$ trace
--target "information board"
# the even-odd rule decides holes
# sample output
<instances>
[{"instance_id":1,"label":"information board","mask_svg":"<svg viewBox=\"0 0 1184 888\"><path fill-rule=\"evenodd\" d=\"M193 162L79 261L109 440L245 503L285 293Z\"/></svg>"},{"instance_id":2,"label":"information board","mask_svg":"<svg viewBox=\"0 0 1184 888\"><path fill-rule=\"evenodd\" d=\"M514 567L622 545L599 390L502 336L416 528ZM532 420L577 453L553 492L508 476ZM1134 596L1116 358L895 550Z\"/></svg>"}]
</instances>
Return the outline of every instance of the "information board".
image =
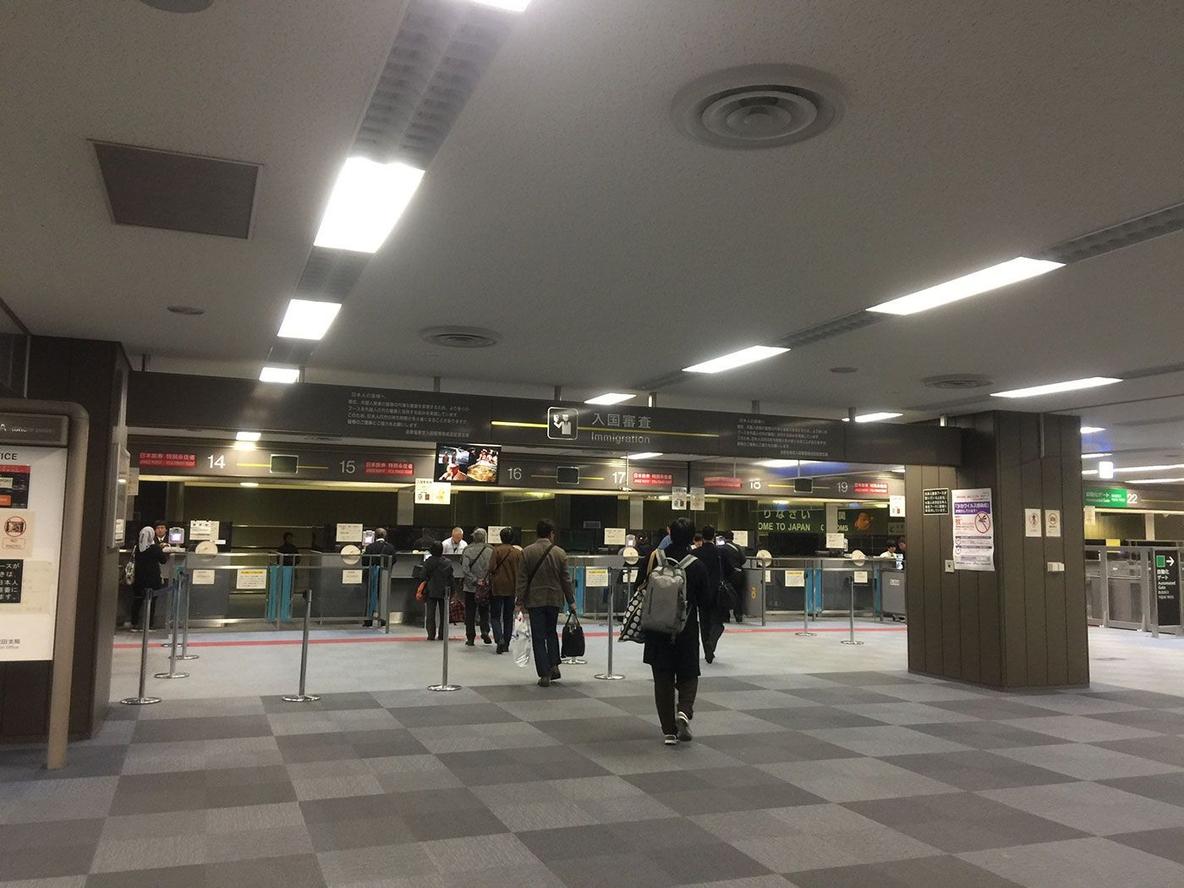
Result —
<instances>
[{"instance_id":1,"label":"information board","mask_svg":"<svg viewBox=\"0 0 1184 888\"><path fill-rule=\"evenodd\" d=\"M0 661L52 660L53 656L67 456L66 450L52 447L6 445L0 448Z\"/></svg>"},{"instance_id":2,"label":"information board","mask_svg":"<svg viewBox=\"0 0 1184 888\"><path fill-rule=\"evenodd\" d=\"M990 488L952 489L953 519L953 542L954 566L956 570L994 571L994 529L992 492Z\"/></svg>"},{"instance_id":3,"label":"information board","mask_svg":"<svg viewBox=\"0 0 1184 888\"><path fill-rule=\"evenodd\" d=\"M1155 550L1154 557L1155 590L1159 626L1178 626L1181 622L1179 554L1176 550Z\"/></svg>"},{"instance_id":4,"label":"information board","mask_svg":"<svg viewBox=\"0 0 1184 888\"><path fill-rule=\"evenodd\" d=\"M948 515L950 511L950 488L929 488L923 490L923 515Z\"/></svg>"}]
</instances>

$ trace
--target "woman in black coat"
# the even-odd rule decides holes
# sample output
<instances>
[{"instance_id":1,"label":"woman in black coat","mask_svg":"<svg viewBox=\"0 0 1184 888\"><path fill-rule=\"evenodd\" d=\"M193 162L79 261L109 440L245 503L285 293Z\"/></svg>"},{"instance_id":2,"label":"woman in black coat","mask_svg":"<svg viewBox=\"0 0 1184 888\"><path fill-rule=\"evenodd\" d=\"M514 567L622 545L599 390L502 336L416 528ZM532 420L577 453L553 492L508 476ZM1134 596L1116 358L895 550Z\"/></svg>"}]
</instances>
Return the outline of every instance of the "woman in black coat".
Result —
<instances>
[{"instance_id":1,"label":"woman in black coat","mask_svg":"<svg viewBox=\"0 0 1184 888\"><path fill-rule=\"evenodd\" d=\"M162 523L157 523L156 528L145 526L139 533L134 558L133 599L133 625L141 629L143 625L144 603L149 595L164 586L161 567L167 560L167 555L164 550L163 539L168 527Z\"/></svg>"},{"instance_id":2,"label":"woman in black coat","mask_svg":"<svg viewBox=\"0 0 1184 888\"><path fill-rule=\"evenodd\" d=\"M421 579L426 582L425 623L428 640L443 639L448 630L448 597L452 587L453 565L451 561L443 556L442 543L432 542L429 549L430 557L422 564Z\"/></svg>"},{"instance_id":3,"label":"woman in black coat","mask_svg":"<svg viewBox=\"0 0 1184 888\"><path fill-rule=\"evenodd\" d=\"M697 558L686 567L687 589L687 621L681 632L673 640L665 633L645 632L643 661L651 666L654 682L655 702L666 746L693 740L690 729L700 670L700 637L697 613L700 603L711 600L707 570ZM667 560L677 563L692 554L691 543L695 528L687 518L679 518L671 526L671 544L664 553ZM638 583L643 585L658 556L652 553L640 572Z\"/></svg>"}]
</instances>

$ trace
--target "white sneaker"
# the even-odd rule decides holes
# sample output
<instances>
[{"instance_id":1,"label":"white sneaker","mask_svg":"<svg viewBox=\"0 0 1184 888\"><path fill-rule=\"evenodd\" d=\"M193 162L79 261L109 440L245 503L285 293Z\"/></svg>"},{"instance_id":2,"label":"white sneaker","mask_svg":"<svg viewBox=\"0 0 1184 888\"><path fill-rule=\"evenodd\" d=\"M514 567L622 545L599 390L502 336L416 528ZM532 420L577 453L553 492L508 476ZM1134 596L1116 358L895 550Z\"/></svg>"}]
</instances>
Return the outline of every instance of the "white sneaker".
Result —
<instances>
[{"instance_id":1,"label":"white sneaker","mask_svg":"<svg viewBox=\"0 0 1184 888\"><path fill-rule=\"evenodd\" d=\"M670 734L672 735L664 735L664 745L671 746L678 745L679 739L677 735Z\"/></svg>"},{"instance_id":2,"label":"white sneaker","mask_svg":"<svg viewBox=\"0 0 1184 888\"><path fill-rule=\"evenodd\" d=\"M694 739L689 726L689 718L681 712L676 715L678 732L677 737L680 742L689 742Z\"/></svg>"}]
</instances>

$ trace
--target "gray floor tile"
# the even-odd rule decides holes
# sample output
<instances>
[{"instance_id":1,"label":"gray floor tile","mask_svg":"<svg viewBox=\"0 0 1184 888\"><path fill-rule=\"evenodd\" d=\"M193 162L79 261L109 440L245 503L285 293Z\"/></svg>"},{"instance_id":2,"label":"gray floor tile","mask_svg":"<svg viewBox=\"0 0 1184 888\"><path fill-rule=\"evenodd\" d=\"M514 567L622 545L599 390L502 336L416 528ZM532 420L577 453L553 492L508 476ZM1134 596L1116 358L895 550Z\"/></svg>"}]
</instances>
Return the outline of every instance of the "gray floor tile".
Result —
<instances>
[{"instance_id":1,"label":"gray floor tile","mask_svg":"<svg viewBox=\"0 0 1184 888\"><path fill-rule=\"evenodd\" d=\"M411 734L431 752L437 754L494 749L505 749L556 745L558 741L534 725L521 722L478 725L463 725L447 727L412 728Z\"/></svg>"},{"instance_id":2,"label":"gray floor tile","mask_svg":"<svg viewBox=\"0 0 1184 888\"><path fill-rule=\"evenodd\" d=\"M206 885L245 886L252 888L324 888L325 883L316 856L309 854L303 854L208 864L205 868Z\"/></svg>"},{"instance_id":3,"label":"gray floor tile","mask_svg":"<svg viewBox=\"0 0 1184 888\"><path fill-rule=\"evenodd\" d=\"M764 732L756 734L723 734L699 738L695 741L721 751L747 764L757 765L781 762L814 761L852 757L851 751L798 731L784 730L775 732Z\"/></svg>"},{"instance_id":4,"label":"gray floor tile","mask_svg":"<svg viewBox=\"0 0 1184 888\"><path fill-rule=\"evenodd\" d=\"M913 796L957 791L955 787L888 762L873 758L854 758L764 765L761 770L831 802L840 802ZM931 756L916 756L923 759Z\"/></svg>"},{"instance_id":5,"label":"gray floor tile","mask_svg":"<svg viewBox=\"0 0 1184 888\"><path fill-rule=\"evenodd\" d=\"M23 781L0 785L0 824L15 824L42 821L97 818L106 816L110 811L119 781L118 777L86 777L55 780Z\"/></svg>"},{"instance_id":6,"label":"gray floor tile","mask_svg":"<svg viewBox=\"0 0 1184 888\"><path fill-rule=\"evenodd\" d=\"M260 804L271 804L295 800L295 793L285 769L281 765L257 768L248 768L167 774L127 775L121 778L111 805L111 814L143 814Z\"/></svg>"},{"instance_id":7,"label":"gray floor tile","mask_svg":"<svg viewBox=\"0 0 1184 888\"><path fill-rule=\"evenodd\" d=\"M459 704L452 706L405 707L398 710L396 717L401 725L408 728L425 728L461 725L481 725L505 722L516 722L520 720L501 706L491 703Z\"/></svg>"},{"instance_id":8,"label":"gray floor tile","mask_svg":"<svg viewBox=\"0 0 1184 888\"><path fill-rule=\"evenodd\" d=\"M704 675L700 677L698 690L705 693L760 690L760 686L747 680L733 677ZM1179 705L1184 705L1182 700Z\"/></svg>"},{"instance_id":9,"label":"gray floor tile","mask_svg":"<svg viewBox=\"0 0 1184 888\"><path fill-rule=\"evenodd\" d=\"M1098 714L1095 719L1136 728L1140 728L1164 734L1184 735L1184 712L1165 710L1146 709L1122 712Z\"/></svg>"},{"instance_id":10,"label":"gray floor tile","mask_svg":"<svg viewBox=\"0 0 1184 888\"><path fill-rule=\"evenodd\" d=\"M417 844L384 845L340 851L323 852L317 855L321 870L329 886L356 884L379 884L397 874L401 878L418 880L437 873L435 864L423 845Z\"/></svg>"},{"instance_id":11,"label":"gray floor tile","mask_svg":"<svg viewBox=\"0 0 1184 888\"><path fill-rule=\"evenodd\" d=\"M1171 828L1114 834L1107 836L1110 840L1184 865L1184 828L1177 827Z\"/></svg>"},{"instance_id":12,"label":"gray floor tile","mask_svg":"<svg viewBox=\"0 0 1184 888\"><path fill-rule=\"evenodd\" d=\"M900 767L960 789L973 791L1071 782L1073 778L1057 772L1033 766L982 750L964 752L917 754L891 757L886 760Z\"/></svg>"},{"instance_id":13,"label":"gray floor tile","mask_svg":"<svg viewBox=\"0 0 1184 888\"><path fill-rule=\"evenodd\" d=\"M193 865L138 871L130 870L93 874L88 877L86 883L87 888L161 888L166 885L170 888L208 888L206 869L204 865Z\"/></svg>"},{"instance_id":14,"label":"gray floor tile","mask_svg":"<svg viewBox=\"0 0 1184 888\"><path fill-rule=\"evenodd\" d=\"M950 853L1005 847L1027 843L1048 842L1079 837L1082 833L1064 825L1029 814L976 794L959 793L897 799L846 803L846 807L920 841Z\"/></svg>"},{"instance_id":15,"label":"gray floor tile","mask_svg":"<svg viewBox=\"0 0 1184 888\"><path fill-rule=\"evenodd\" d=\"M1184 696L1139 689L1125 689L1120 691L1101 692L1090 696L1123 704L1153 708L1163 708L1184 707Z\"/></svg>"},{"instance_id":16,"label":"gray floor tile","mask_svg":"<svg viewBox=\"0 0 1184 888\"><path fill-rule=\"evenodd\" d=\"M578 719L566 719L537 722L536 726L539 730L561 743L569 745L587 744L608 741L622 741L646 739L654 736L657 730L655 713L650 723L637 716L607 716L590 720Z\"/></svg>"},{"instance_id":17,"label":"gray floor tile","mask_svg":"<svg viewBox=\"0 0 1184 888\"><path fill-rule=\"evenodd\" d=\"M1029 706L1068 715L1078 715L1085 716L1134 710L1145 704L1137 703L1128 692L1118 696L1098 694L1054 693L1050 694L1030 694L1024 697L1024 703Z\"/></svg>"},{"instance_id":18,"label":"gray floor tile","mask_svg":"<svg viewBox=\"0 0 1184 888\"><path fill-rule=\"evenodd\" d=\"M1060 744L1061 740L1052 736L1024 730L1002 722L990 721L972 721L963 723L914 725L914 729L927 734L977 749L994 749L1012 747Z\"/></svg>"},{"instance_id":19,"label":"gray floor tile","mask_svg":"<svg viewBox=\"0 0 1184 888\"><path fill-rule=\"evenodd\" d=\"M136 871L201 864L206 863L204 834L199 833L173 835L164 840L156 836L138 837L104 838L97 847L90 870L97 873L132 870Z\"/></svg>"},{"instance_id":20,"label":"gray floor tile","mask_svg":"<svg viewBox=\"0 0 1184 888\"><path fill-rule=\"evenodd\" d=\"M1121 778L1103 781L1105 785L1152 799L1158 800L1179 807L1184 811L1184 772L1144 777ZM1177 741L1184 745L1184 740Z\"/></svg>"},{"instance_id":21,"label":"gray floor tile","mask_svg":"<svg viewBox=\"0 0 1184 888\"><path fill-rule=\"evenodd\" d=\"M249 737L271 736L272 730L267 718L263 714L192 718L177 718L137 721L133 739L133 743L152 743L195 740L206 740Z\"/></svg>"},{"instance_id":22,"label":"gray floor tile","mask_svg":"<svg viewBox=\"0 0 1184 888\"><path fill-rule=\"evenodd\" d=\"M43 747L20 749L5 749L0 746L0 785L10 782L35 781L54 781L69 779L116 776L121 773L127 752L126 745L102 745L86 746L75 744L69 747L66 767L53 771L45 770L46 751ZM4 791L0 790L0 801L5 797Z\"/></svg>"},{"instance_id":23,"label":"gray floor tile","mask_svg":"<svg viewBox=\"0 0 1184 888\"><path fill-rule=\"evenodd\" d=\"M1173 772L1179 770L1174 766L1090 744L1077 743L1001 749L995 750L996 754L1068 775L1079 780L1098 780L1111 778L1143 776Z\"/></svg>"},{"instance_id":24,"label":"gray floor tile","mask_svg":"<svg viewBox=\"0 0 1184 888\"><path fill-rule=\"evenodd\" d=\"M669 888L677 884L672 876L647 854L629 851L621 851L558 859L547 862L547 867L559 877L567 888L620 888L622 881L621 873L628 873L631 884L651 888Z\"/></svg>"},{"instance_id":25,"label":"gray floor tile","mask_svg":"<svg viewBox=\"0 0 1184 888\"><path fill-rule=\"evenodd\" d=\"M707 711L703 708L705 703L714 704L721 709L745 711L764 709L781 709L790 707L815 705L811 701L774 689L716 691L698 694L695 702L696 712ZM653 712L654 704L651 696L649 700L649 711Z\"/></svg>"},{"instance_id":26,"label":"gray floor tile","mask_svg":"<svg viewBox=\"0 0 1184 888\"><path fill-rule=\"evenodd\" d=\"M751 710L748 714L770 723L792 730L805 731L834 728L857 727L869 727L883 725L881 721L829 706L809 706L780 709Z\"/></svg>"},{"instance_id":27,"label":"gray floor tile","mask_svg":"<svg viewBox=\"0 0 1184 888\"><path fill-rule=\"evenodd\" d=\"M382 757L423 754L428 751L409 730L398 729L396 730L363 730L342 732L341 738L351 745L356 755L360 758Z\"/></svg>"},{"instance_id":28,"label":"gray floor tile","mask_svg":"<svg viewBox=\"0 0 1184 888\"><path fill-rule=\"evenodd\" d=\"M995 721L1023 718L1040 717L1048 715L1048 709L1027 705L1022 697L1004 697L978 695L974 698L931 702L934 707L977 718Z\"/></svg>"},{"instance_id":29,"label":"gray floor tile","mask_svg":"<svg viewBox=\"0 0 1184 888\"><path fill-rule=\"evenodd\" d=\"M1184 827L1184 808L1109 786L1088 782L984 791L981 795L1013 807L1094 835L1175 827Z\"/></svg>"},{"instance_id":30,"label":"gray floor tile","mask_svg":"<svg viewBox=\"0 0 1184 888\"><path fill-rule=\"evenodd\" d=\"M261 698L266 713L281 713L297 711L320 711L355 710L377 708L385 704L380 704L373 694L366 692L347 692L343 693L321 694L319 700L306 703L295 704L283 701L280 696L270 696Z\"/></svg>"},{"instance_id":31,"label":"gray floor tile","mask_svg":"<svg viewBox=\"0 0 1184 888\"><path fill-rule=\"evenodd\" d=\"M890 703L846 704L837 707L843 710L872 719L885 724L905 725L952 723L975 721L975 717L925 704L898 700Z\"/></svg>"},{"instance_id":32,"label":"gray floor tile","mask_svg":"<svg viewBox=\"0 0 1184 888\"><path fill-rule=\"evenodd\" d=\"M1156 732L1105 721L1095 718L1073 715L1055 716L1009 720L1005 723L1021 729L1046 734L1072 742L1079 742L1083 743L1143 738L1155 736Z\"/></svg>"},{"instance_id":33,"label":"gray floor tile","mask_svg":"<svg viewBox=\"0 0 1184 888\"><path fill-rule=\"evenodd\" d=\"M516 719L529 722L609 718L619 718L622 714L615 704L587 697L551 699L547 700L509 701L498 704ZM650 705L653 710L653 702L651 698Z\"/></svg>"},{"instance_id":34,"label":"gray floor tile","mask_svg":"<svg viewBox=\"0 0 1184 888\"><path fill-rule=\"evenodd\" d=\"M1184 883L1184 866L1145 852L1101 838L1089 838L981 851L960 855L963 859L1022 885L1032 888L1078 888L1082 886L1131 885L1140 888L1175 888Z\"/></svg>"},{"instance_id":35,"label":"gray floor tile","mask_svg":"<svg viewBox=\"0 0 1184 888\"><path fill-rule=\"evenodd\" d=\"M1017 884L953 856L943 855L872 864L794 873L792 877L794 884L803 888L907 888L1014 888Z\"/></svg>"},{"instance_id":36,"label":"gray floor tile","mask_svg":"<svg viewBox=\"0 0 1184 888\"><path fill-rule=\"evenodd\" d=\"M827 729L810 731L810 736L851 750L861 755L884 756L918 753L963 751L967 748L959 744L916 731L907 726L880 726Z\"/></svg>"},{"instance_id":37,"label":"gray floor tile","mask_svg":"<svg viewBox=\"0 0 1184 888\"><path fill-rule=\"evenodd\" d=\"M659 734L654 732L652 739L577 745L574 749L610 772L623 775L668 770L678 770L702 767L725 767L740 764L737 760L716 749L698 742L669 747L663 745Z\"/></svg>"},{"instance_id":38,"label":"gray floor tile","mask_svg":"<svg viewBox=\"0 0 1184 888\"><path fill-rule=\"evenodd\" d=\"M653 693L642 695L615 696L602 699L608 704L629 714L652 720L656 715L655 703ZM696 697L695 708L696 714L713 711L719 711L729 709L701 695ZM751 693L749 692L733 692L737 693Z\"/></svg>"},{"instance_id":39,"label":"gray floor tile","mask_svg":"<svg viewBox=\"0 0 1184 888\"><path fill-rule=\"evenodd\" d=\"M911 702L928 703L984 699L980 692L961 686L956 686L937 683L909 682L909 683L889 685L878 685L874 687L875 692Z\"/></svg>"},{"instance_id":40,"label":"gray floor tile","mask_svg":"<svg viewBox=\"0 0 1184 888\"><path fill-rule=\"evenodd\" d=\"M520 684L513 684L482 686L474 688L476 695L486 701L497 703L537 701L551 701L565 699L583 699L586 695L572 685L563 683L553 684L548 688L540 688L534 683L535 679L531 677ZM522 675L527 676L527 672L523 670ZM451 693L443 696L450 697Z\"/></svg>"},{"instance_id":41,"label":"gray floor tile","mask_svg":"<svg viewBox=\"0 0 1184 888\"><path fill-rule=\"evenodd\" d=\"M466 786L519 783L567 778L590 777L608 774L608 770L587 757L560 746L517 749L493 749L486 751L443 753L437 757Z\"/></svg>"},{"instance_id":42,"label":"gray floor tile","mask_svg":"<svg viewBox=\"0 0 1184 888\"><path fill-rule=\"evenodd\" d=\"M802 700L810 701L816 704L831 706L876 703L900 703L897 698L860 687L852 686L845 686L836 688L798 689L792 691L792 696Z\"/></svg>"},{"instance_id":43,"label":"gray floor tile","mask_svg":"<svg viewBox=\"0 0 1184 888\"><path fill-rule=\"evenodd\" d=\"M82 875L51 878L0 882L0 888L84 888L87 877Z\"/></svg>"},{"instance_id":44,"label":"gray floor tile","mask_svg":"<svg viewBox=\"0 0 1184 888\"><path fill-rule=\"evenodd\" d=\"M811 673L816 677L839 684L857 687L869 687L879 685L897 685L917 680L906 672L852 671L839 672Z\"/></svg>"},{"instance_id":45,"label":"gray floor tile","mask_svg":"<svg viewBox=\"0 0 1184 888\"><path fill-rule=\"evenodd\" d=\"M50 822L0 825L0 882L75 875L88 873L102 830L102 819L79 819Z\"/></svg>"},{"instance_id":46,"label":"gray floor tile","mask_svg":"<svg viewBox=\"0 0 1184 888\"><path fill-rule=\"evenodd\" d=\"M755 877L770 873L769 869L733 845L718 841L679 847L655 849L647 855L648 859L669 875L675 884L680 885L696 881L716 882Z\"/></svg>"}]
</instances>

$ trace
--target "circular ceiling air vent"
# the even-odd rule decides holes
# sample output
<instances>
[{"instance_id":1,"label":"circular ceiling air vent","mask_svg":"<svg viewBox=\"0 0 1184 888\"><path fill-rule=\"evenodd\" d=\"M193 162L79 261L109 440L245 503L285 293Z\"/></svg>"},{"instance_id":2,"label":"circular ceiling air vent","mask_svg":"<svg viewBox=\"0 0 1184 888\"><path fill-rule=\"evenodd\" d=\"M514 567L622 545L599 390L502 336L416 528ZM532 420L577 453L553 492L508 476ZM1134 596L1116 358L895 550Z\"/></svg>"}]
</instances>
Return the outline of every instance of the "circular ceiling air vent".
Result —
<instances>
[{"instance_id":1,"label":"circular ceiling air vent","mask_svg":"<svg viewBox=\"0 0 1184 888\"><path fill-rule=\"evenodd\" d=\"M420 338L427 342L449 348L458 348L462 349L483 348L493 346L500 340L500 336L493 331L479 328L459 327L431 327L420 331Z\"/></svg>"},{"instance_id":2,"label":"circular ceiling air vent","mask_svg":"<svg viewBox=\"0 0 1184 888\"><path fill-rule=\"evenodd\" d=\"M171 313L186 316L199 316L205 314L205 309L199 307L187 305L171 305L166 308Z\"/></svg>"},{"instance_id":3,"label":"circular ceiling air vent","mask_svg":"<svg viewBox=\"0 0 1184 888\"><path fill-rule=\"evenodd\" d=\"M775 147L802 141L822 133L841 117L843 106L840 92L825 74L802 67L786 65L750 65L724 70L696 80L681 90L675 98L672 111L677 125L691 138L720 147L746 149Z\"/></svg>"},{"instance_id":4,"label":"circular ceiling air vent","mask_svg":"<svg viewBox=\"0 0 1184 888\"><path fill-rule=\"evenodd\" d=\"M921 381L926 386L940 389L955 390L975 389L990 386L994 381L984 376L972 374L951 374L928 377Z\"/></svg>"}]
</instances>

